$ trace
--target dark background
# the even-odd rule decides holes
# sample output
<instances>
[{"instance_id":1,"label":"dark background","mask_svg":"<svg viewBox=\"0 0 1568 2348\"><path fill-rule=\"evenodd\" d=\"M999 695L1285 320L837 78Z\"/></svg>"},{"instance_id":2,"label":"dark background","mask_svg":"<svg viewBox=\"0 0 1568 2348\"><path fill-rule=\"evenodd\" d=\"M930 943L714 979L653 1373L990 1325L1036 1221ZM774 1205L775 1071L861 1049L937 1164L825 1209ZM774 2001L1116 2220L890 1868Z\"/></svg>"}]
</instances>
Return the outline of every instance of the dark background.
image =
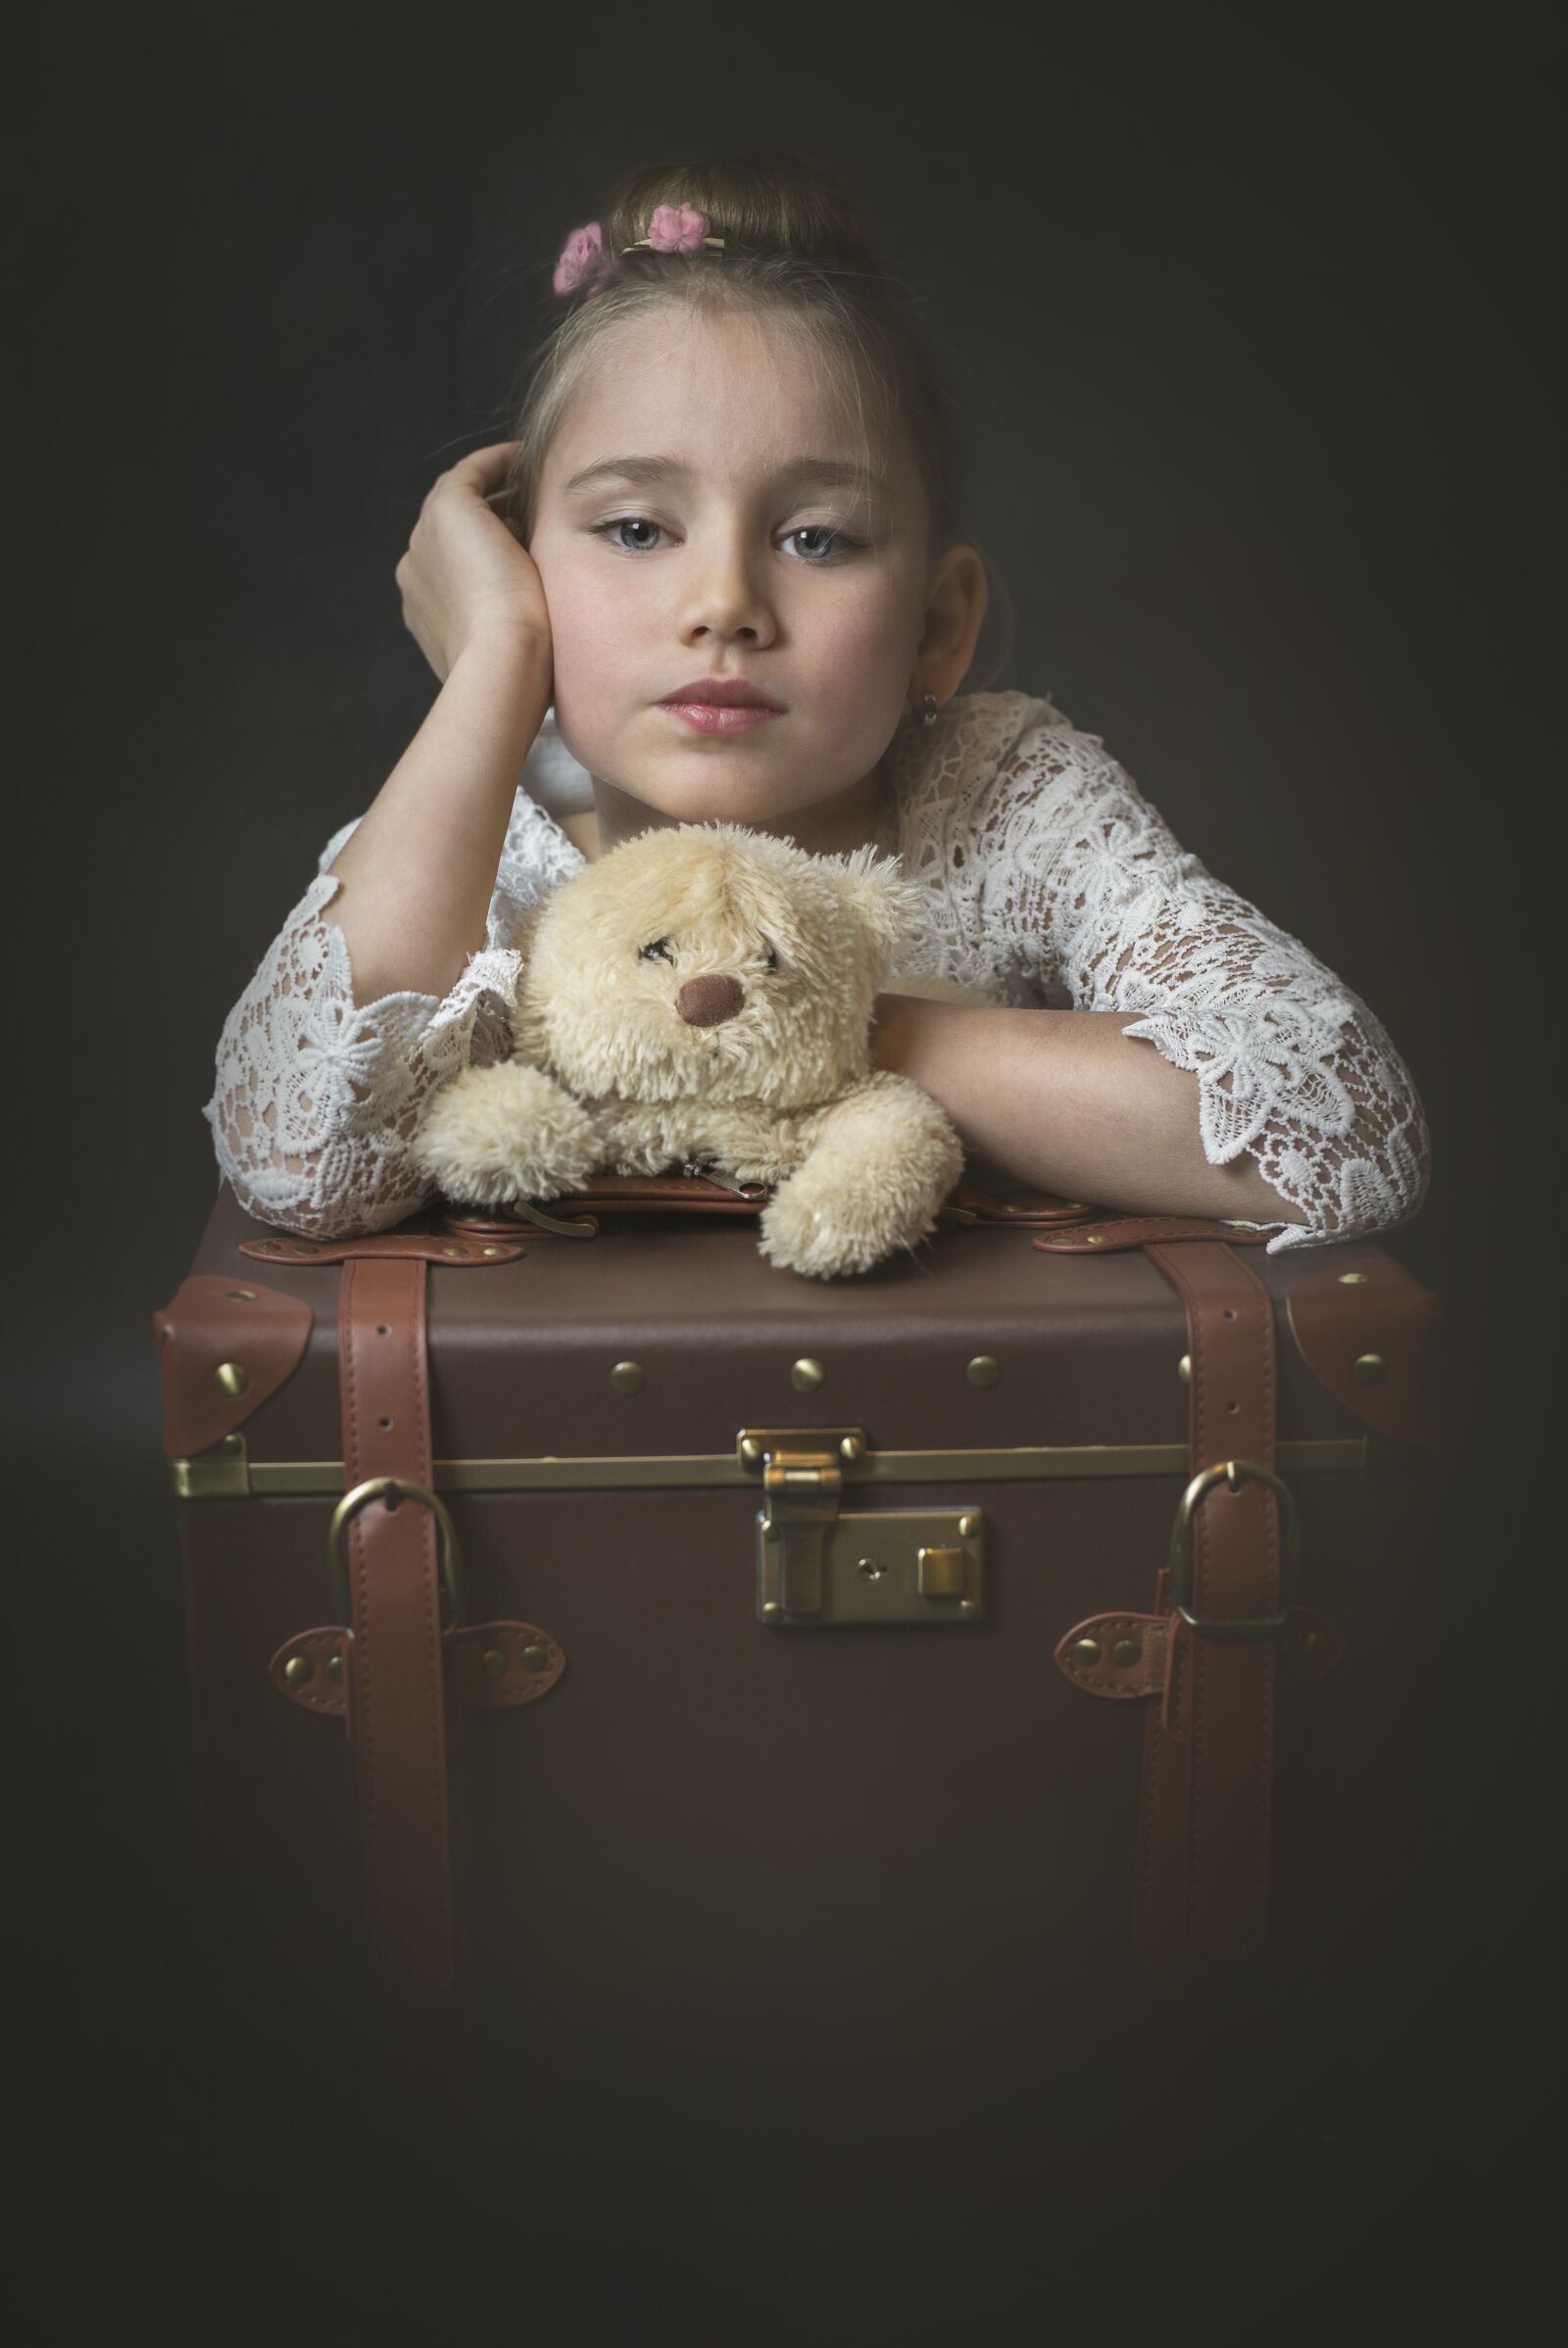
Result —
<instances>
[{"instance_id":1,"label":"dark background","mask_svg":"<svg viewBox=\"0 0 1568 2348\"><path fill-rule=\"evenodd\" d=\"M301 2252L275 2208L237 2248L205 2233L194 2184L252 2123L209 2106L203 2055L181 2030L192 1976L181 1597L149 1317L182 1279L217 1182L203 1104L220 1025L335 828L368 806L426 711L435 684L403 625L392 571L435 473L506 433L520 353L545 321L554 255L629 161L793 146L851 174L961 402L973 456L968 520L1016 605L1017 645L996 684L1045 692L1118 756L1189 849L1325 958L1383 1017L1418 1082L1434 1131L1434 1190L1394 1251L1445 1296L1470 1393L1431 1582L1450 1677L1434 1705L1435 1834L1427 1905L1411 1928L1408 2026L1381 2097L1358 2079L1373 2198L1303 2254L1301 2209L1273 2207L1283 2285L1360 2309L1381 2337L1435 2309L1502 2323L1549 2238L1544 2128L1556 2086L1545 1919L1562 1872L1547 1781L1562 1653L1544 1384L1561 1341L1552 1157L1533 1121L1549 1101L1555 993L1531 893L1561 770L1544 713L1561 630L1548 321L1556 306L1547 162L1557 145L1561 57L1539 16L1493 11L1460 41L1408 13L1171 12L1145 22L1044 7L1020 28L906 18L548 15L458 4L409 24L370 10L64 10L29 31L27 120L13 140L24 435L13 442L23 733L11 845L16 1033L36 1047L52 1144L13 1216L12 1476L36 1520L12 1562L15 1688L28 1741L10 1785L33 1980L21 2037L32 2177L88 2260L38 2254L36 2337L70 2337L94 2283L178 2327L243 2273L223 2337L276 2330Z\"/></svg>"}]
</instances>

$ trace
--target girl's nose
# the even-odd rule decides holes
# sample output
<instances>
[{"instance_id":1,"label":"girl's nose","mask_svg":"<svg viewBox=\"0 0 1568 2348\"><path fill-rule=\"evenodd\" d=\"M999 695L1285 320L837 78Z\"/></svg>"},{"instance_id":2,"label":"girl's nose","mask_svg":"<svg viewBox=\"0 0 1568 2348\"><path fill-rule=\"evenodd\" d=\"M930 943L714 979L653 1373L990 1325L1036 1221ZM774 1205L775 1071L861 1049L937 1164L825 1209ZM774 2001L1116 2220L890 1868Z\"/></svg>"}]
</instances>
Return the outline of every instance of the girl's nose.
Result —
<instances>
[{"instance_id":1,"label":"girl's nose","mask_svg":"<svg viewBox=\"0 0 1568 2348\"><path fill-rule=\"evenodd\" d=\"M692 551L685 579L686 601L680 623L683 642L694 645L708 638L720 642L738 640L756 648L770 645L776 633L775 616L742 531L735 536Z\"/></svg>"},{"instance_id":2,"label":"girl's nose","mask_svg":"<svg viewBox=\"0 0 1568 2348\"><path fill-rule=\"evenodd\" d=\"M741 1009L744 999L743 989L735 978L720 974L705 974L688 979L680 988L675 999L676 1008L684 1021L698 1027L713 1026L731 1018Z\"/></svg>"}]
</instances>

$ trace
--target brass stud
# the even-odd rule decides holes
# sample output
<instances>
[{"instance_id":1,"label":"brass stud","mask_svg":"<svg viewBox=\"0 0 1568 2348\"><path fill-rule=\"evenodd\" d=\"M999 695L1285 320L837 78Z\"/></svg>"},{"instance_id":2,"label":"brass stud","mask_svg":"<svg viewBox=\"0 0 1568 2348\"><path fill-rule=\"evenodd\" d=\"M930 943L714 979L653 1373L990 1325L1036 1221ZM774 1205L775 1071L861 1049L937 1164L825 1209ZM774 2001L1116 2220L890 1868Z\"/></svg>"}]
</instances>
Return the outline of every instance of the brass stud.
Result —
<instances>
[{"instance_id":1,"label":"brass stud","mask_svg":"<svg viewBox=\"0 0 1568 2348\"><path fill-rule=\"evenodd\" d=\"M229 1396L239 1396L247 1391L250 1381L248 1372L242 1363L235 1362L223 1362L214 1372L215 1381L222 1392Z\"/></svg>"},{"instance_id":2,"label":"brass stud","mask_svg":"<svg viewBox=\"0 0 1568 2348\"><path fill-rule=\"evenodd\" d=\"M308 1682L313 1676L313 1667L309 1659L302 1655L296 1655L289 1658L284 1667L284 1679L292 1686L299 1686Z\"/></svg>"},{"instance_id":3,"label":"brass stud","mask_svg":"<svg viewBox=\"0 0 1568 2348\"><path fill-rule=\"evenodd\" d=\"M1191 1359L1190 1354L1185 1354L1179 1358L1177 1366L1177 1373L1183 1384L1191 1384Z\"/></svg>"},{"instance_id":4,"label":"brass stud","mask_svg":"<svg viewBox=\"0 0 1568 2348\"><path fill-rule=\"evenodd\" d=\"M490 1245L483 1247L482 1254L487 1257L494 1257L500 1255L503 1251L498 1246Z\"/></svg>"},{"instance_id":5,"label":"brass stud","mask_svg":"<svg viewBox=\"0 0 1568 2348\"><path fill-rule=\"evenodd\" d=\"M1358 1383L1368 1386L1380 1385L1387 1376L1387 1364L1384 1357L1375 1353L1367 1353L1357 1358L1354 1364L1354 1375Z\"/></svg>"},{"instance_id":6,"label":"brass stud","mask_svg":"<svg viewBox=\"0 0 1568 2348\"><path fill-rule=\"evenodd\" d=\"M247 1289L237 1289L226 1293L227 1300L256 1300L258 1292Z\"/></svg>"},{"instance_id":7,"label":"brass stud","mask_svg":"<svg viewBox=\"0 0 1568 2348\"><path fill-rule=\"evenodd\" d=\"M466 1258L469 1253L468 1248L465 1246L448 1243L443 1245L442 1251L443 1255Z\"/></svg>"},{"instance_id":8,"label":"brass stud","mask_svg":"<svg viewBox=\"0 0 1568 2348\"><path fill-rule=\"evenodd\" d=\"M976 1512L967 1512L958 1517L957 1530L962 1538L972 1538L980 1529L980 1515Z\"/></svg>"},{"instance_id":9,"label":"brass stud","mask_svg":"<svg viewBox=\"0 0 1568 2348\"><path fill-rule=\"evenodd\" d=\"M799 1391L806 1392L814 1391L824 1383L825 1372L819 1361L804 1356L792 1365L790 1373L791 1384Z\"/></svg>"},{"instance_id":10,"label":"brass stud","mask_svg":"<svg viewBox=\"0 0 1568 2348\"><path fill-rule=\"evenodd\" d=\"M1142 1650L1136 1641L1124 1638L1116 1642L1112 1650L1112 1659L1119 1666L1128 1667L1137 1663L1140 1659Z\"/></svg>"},{"instance_id":11,"label":"brass stud","mask_svg":"<svg viewBox=\"0 0 1568 2348\"><path fill-rule=\"evenodd\" d=\"M334 1651L325 1660L324 1669L329 1680L336 1684L340 1684L343 1676L343 1659L340 1652Z\"/></svg>"},{"instance_id":12,"label":"brass stud","mask_svg":"<svg viewBox=\"0 0 1568 2348\"><path fill-rule=\"evenodd\" d=\"M633 1361L623 1360L613 1366L610 1375L611 1383L614 1391L623 1394L632 1394L641 1391L645 1381L645 1374L640 1365Z\"/></svg>"},{"instance_id":13,"label":"brass stud","mask_svg":"<svg viewBox=\"0 0 1568 2348\"><path fill-rule=\"evenodd\" d=\"M862 1438L854 1433L841 1438L839 1448L841 1456L848 1462L858 1462L865 1456L866 1445Z\"/></svg>"},{"instance_id":14,"label":"brass stud","mask_svg":"<svg viewBox=\"0 0 1568 2348\"><path fill-rule=\"evenodd\" d=\"M1085 1235L1085 1244L1089 1246L1101 1246L1104 1244L1103 1234L1092 1233Z\"/></svg>"},{"instance_id":15,"label":"brass stud","mask_svg":"<svg viewBox=\"0 0 1568 2348\"><path fill-rule=\"evenodd\" d=\"M552 1660L549 1649L536 1643L531 1643L522 1650L522 1661L525 1669L532 1674L538 1674L550 1669Z\"/></svg>"},{"instance_id":16,"label":"brass stud","mask_svg":"<svg viewBox=\"0 0 1568 2348\"><path fill-rule=\"evenodd\" d=\"M259 1251L272 1253L281 1251L282 1242L275 1240L257 1241L254 1245Z\"/></svg>"},{"instance_id":17,"label":"brass stud","mask_svg":"<svg viewBox=\"0 0 1568 2348\"><path fill-rule=\"evenodd\" d=\"M506 1667L506 1658L502 1649L495 1647L488 1647L481 1651L480 1661L482 1668L492 1677L496 1677L503 1673Z\"/></svg>"},{"instance_id":18,"label":"brass stud","mask_svg":"<svg viewBox=\"0 0 1568 2348\"><path fill-rule=\"evenodd\" d=\"M1000 1366L996 1357L986 1354L978 1354L967 1362L966 1375L970 1384L979 1388L987 1388L998 1384L1001 1375Z\"/></svg>"},{"instance_id":19,"label":"brass stud","mask_svg":"<svg viewBox=\"0 0 1568 2348\"><path fill-rule=\"evenodd\" d=\"M1086 1212L1086 1202L1074 1201L1062 1201L1064 1209L1071 1212Z\"/></svg>"},{"instance_id":20,"label":"brass stud","mask_svg":"<svg viewBox=\"0 0 1568 2348\"><path fill-rule=\"evenodd\" d=\"M748 1436L742 1438L739 1444L739 1457L745 1465L754 1466L760 1462L762 1456L761 1446L755 1438Z\"/></svg>"},{"instance_id":21,"label":"brass stud","mask_svg":"<svg viewBox=\"0 0 1568 2348\"><path fill-rule=\"evenodd\" d=\"M1100 1660L1101 1648L1099 1641L1091 1638L1084 1638L1074 1642L1073 1653L1081 1663L1092 1664Z\"/></svg>"},{"instance_id":22,"label":"brass stud","mask_svg":"<svg viewBox=\"0 0 1568 2348\"><path fill-rule=\"evenodd\" d=\"M1351 1271L1343 1273L1338 1276L1340 1284L1348 1285L1366 1284L1369 1276L1363 1273Z\"/></svg>"}]
</instances>

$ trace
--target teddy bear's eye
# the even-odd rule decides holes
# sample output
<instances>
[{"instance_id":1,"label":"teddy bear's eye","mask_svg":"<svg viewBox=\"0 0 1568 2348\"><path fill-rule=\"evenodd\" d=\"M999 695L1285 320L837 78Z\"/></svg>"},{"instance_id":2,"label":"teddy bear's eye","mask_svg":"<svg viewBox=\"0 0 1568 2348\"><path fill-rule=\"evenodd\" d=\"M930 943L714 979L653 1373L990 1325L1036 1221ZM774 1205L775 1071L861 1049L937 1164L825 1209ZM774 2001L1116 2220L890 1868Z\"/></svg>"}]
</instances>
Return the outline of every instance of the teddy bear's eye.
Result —
<instances>
[{"instance_id":1,"label":"teddy bear's eye","mask_svg":"<svg viewBox=\"0 0 1568 2348\"><path fill-rule=\"evenodd\" d=\"M640 958L648 958L661 957L673 964L674 957L670 948L670 940L666 937L644 946L640 951Z\"/></svg>"},{"instance_id":2,"label":"teddy bear's eye","mask_svg":"<svg viewBox=\"0 0 1568 2348\"><path fill-rule=\"evenodd\" d=\"M775 948L767 941L763 939L764 956L764 966L770 971L778 969L779 958Z\"/></svg>"}]
</instances>

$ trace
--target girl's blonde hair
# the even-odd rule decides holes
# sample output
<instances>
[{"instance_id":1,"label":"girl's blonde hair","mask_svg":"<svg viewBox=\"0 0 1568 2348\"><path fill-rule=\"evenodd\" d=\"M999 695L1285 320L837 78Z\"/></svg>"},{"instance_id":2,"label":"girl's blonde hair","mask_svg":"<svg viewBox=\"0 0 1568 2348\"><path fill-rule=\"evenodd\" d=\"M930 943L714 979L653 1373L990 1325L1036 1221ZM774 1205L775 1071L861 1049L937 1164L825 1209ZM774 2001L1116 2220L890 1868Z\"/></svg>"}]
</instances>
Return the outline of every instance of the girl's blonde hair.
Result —
<instances>
[{"instance_id":1,"label":"girl's blonde hair","mask_svg":"<svg viewBox=\"0 0 1568 2348\"><path fill-rule=\"evenodd\" d=\"M957 431L952 398L907 315L903 287L876 263L861 207L834 171L800 158L776 154L750 160L659 164L635 170L620 179L599 217L612 273L593 291L579 290L562 303L562 315L524 362L528 377L511 435L516 443L499 508L525 546L531 537L544 460L603 335L624 319L676 299L705 314L785 318L807 342L855 424L860 465L868 477L878 470L878 456L902 430L925 493L930 558L960 538ZM708 216L710 233L725 239L723 252L623 251L647 235L654 211L662 204L693 206ZM989 683L1011 654L1011 602L984 552L977 547L990 588L1007 610L1007 639Z\"/></svg>"}]
</instances>

